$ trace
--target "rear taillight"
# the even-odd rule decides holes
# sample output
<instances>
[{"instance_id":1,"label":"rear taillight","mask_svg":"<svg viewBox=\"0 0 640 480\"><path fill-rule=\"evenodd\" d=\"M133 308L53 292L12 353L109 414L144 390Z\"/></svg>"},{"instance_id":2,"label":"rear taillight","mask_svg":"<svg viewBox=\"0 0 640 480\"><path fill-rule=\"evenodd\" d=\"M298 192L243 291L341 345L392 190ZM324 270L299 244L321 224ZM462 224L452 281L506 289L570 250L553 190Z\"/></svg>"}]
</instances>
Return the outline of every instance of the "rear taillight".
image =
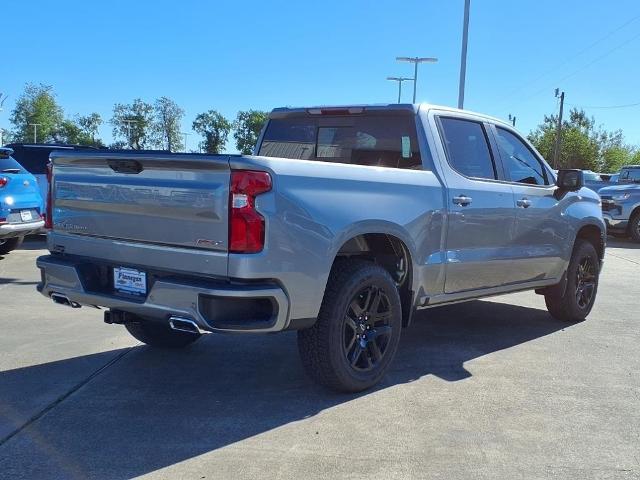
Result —
<instances>
[{"instance_id":1,"label":"rear taillight","mask_svg":"<svg viewBox=\"0 0 640 480\"><path fill-rule=\"evenodd\" d=\"M2 188L8 184L9 180L7 177L0 177L0 188Z\"/></svg>"},{"instance_id":2,"label":"rear taillight","mask_svg":"<svg viewBox=\"0 0 640 480\"><path fill-rule=\"evenodd\" d=\"M52 203L52 185L53 167L52 163L47 163L47 194L46 203L45 210L46 208L45 221L45 229L52 229L53 227L52 210L53 212Z\"/></svg>"},{"instance_id":3,"label":"rear taillight","mask_svg":"<svg viewBox=\"0 0 640 480\"><path fill-rule=\"evenodd\" d=\"M265 218L255 210L255 197L268 191L272 188L271 178L268 172L243 170L236 170L231 172L230 188L229 223L229 251L233 253L257 253L263 249L265 236Z\"/></svg>"}]
</instances>

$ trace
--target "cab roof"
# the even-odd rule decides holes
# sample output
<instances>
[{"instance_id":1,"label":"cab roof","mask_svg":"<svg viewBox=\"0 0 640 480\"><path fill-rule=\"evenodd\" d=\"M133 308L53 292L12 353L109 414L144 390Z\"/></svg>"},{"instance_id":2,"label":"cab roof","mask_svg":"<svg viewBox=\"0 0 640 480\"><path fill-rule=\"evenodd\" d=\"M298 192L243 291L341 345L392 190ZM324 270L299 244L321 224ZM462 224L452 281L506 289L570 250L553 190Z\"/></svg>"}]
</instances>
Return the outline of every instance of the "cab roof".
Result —
<instances>
[{"instance_id":1,"label":"cab roof","mask_svg":"<svg viewBox=\"0 0 640 480\"><path fill-rule=\"evenodd\" d=\"M370 112L385 115L383 114L411 113L416 114L422 111L435 110L447 112L454 114L465 114L513 128L511 124L500 119L483 114L467 110L427 103L412 104L393 103L395 104L362 104L340 105L325 105L309 107L282 107L273 109L268 118L282 118L306 115L354 115Z\"/></svg>"}]
</instances>

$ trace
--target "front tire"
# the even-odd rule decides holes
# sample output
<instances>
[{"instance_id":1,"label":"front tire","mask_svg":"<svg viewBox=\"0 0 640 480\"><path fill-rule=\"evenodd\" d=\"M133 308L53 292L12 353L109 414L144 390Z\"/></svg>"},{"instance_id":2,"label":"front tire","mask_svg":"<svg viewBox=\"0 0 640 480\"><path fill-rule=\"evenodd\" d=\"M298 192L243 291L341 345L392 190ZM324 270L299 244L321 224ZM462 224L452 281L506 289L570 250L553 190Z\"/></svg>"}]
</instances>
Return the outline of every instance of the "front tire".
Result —
<instances>
[{"instance_id":1,"label":"front tire","mask_svg":"<svg viewBox=\"0 0 640 480\"><path fill-rule=\"evenodd\" d=\"M571 322L583 321L591 311L596 297L599 278L600 263L596 250L592 243L581 239L577 239L567 271L567 281L565 291L560 293L560 287L553 287L545 295L545 303L550 314L555 318L562 321Z\"/></svg>"},{"instance_id":2,"label":"front tire","mask_svg":"<svg viewBox=\"0 0 640 480\"><path fill-rule=\"evenodd\" d=\"M633 241L640 242L640 212L634 214L630 221L629 226L629 233Z\"/></svg>"},{"instance_id":3,"label":"front tire","mask_svg":"<svg viewBox=\"0 0 640 480\"><path fill-rule=\"evenodd\" d=\"M395 283L388 272L378 265L368 261L357 259L353 260L338 260L332 269L318 318L313 327L298 331L298 346L303 365L308 374L317 382L331 389L344 392L358 392L371 387L380 381L395 355L399 343L402 324L402 314L400 297Z\"/></svg>"},{"instance_id":4,"label":"front tire","mask_svg":"<svg viewBox=\"0 0 640 480\"><path fill-rule=\"evenodd\" d=\"M141 342L153 347L176 349L183 348L199 339L201 335L195 333L191 333L172 330L169 326L160 323L145 321L135 322L126 323L125 327L132 336Z\"/></svg>"},{"instance_id":5,"label":"front tire","mask_svg":"<svg viewBox=\"0 0 640 480\"><path fill-rule=\"evenodd\" d=\"M20 247L25 237L15 237L11 238L4 240L5 241L0 240L0 255L4 255Z\"/></svg>"}]
</instances>

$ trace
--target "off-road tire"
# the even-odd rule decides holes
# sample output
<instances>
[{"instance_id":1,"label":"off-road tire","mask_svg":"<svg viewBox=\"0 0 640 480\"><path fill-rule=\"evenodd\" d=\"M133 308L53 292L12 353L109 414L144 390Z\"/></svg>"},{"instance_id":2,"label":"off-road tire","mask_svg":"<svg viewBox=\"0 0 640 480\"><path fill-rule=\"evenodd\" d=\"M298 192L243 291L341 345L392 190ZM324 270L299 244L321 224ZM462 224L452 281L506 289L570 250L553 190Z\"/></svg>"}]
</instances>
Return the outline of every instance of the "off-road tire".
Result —
<instances>
[{"instance_id":1,"label":"off-road tire","mask_svg":"<svg viewBox=\"0 0 640 480\"><path fill-rule=\"evenodd\" d=\"M317 382L333 390L344 392L356 392L368 389L380 381L394 357L399 343L402 324L402 313L400 297L396 284L388 272L375 263L360 259L339 259L332 268L317 321L311 328L298 331L298 346L303 365L307 373ZM362 320L355 328L353 308L353 302L359 302L369 291L379 299L374 311L386 310L383 314L369 313L370 329L362 330L361 340L355 340L355 332L364 329ZM364 357L359 359L371 370L365 371L359 369L352 361L357 347ZM348 339L346 331L354 331ZM369 297L363 300L365 307ZM371 342L382 342L372 346ZM377 322L373 318L383 319ZM379 308L380 303L385 305Z\"/></svg>"},{"instance_id":2,"label":"off-road tire","mask_svg":"<svg viewBox=\"0 0 640 480\"><path fill-rule=\"evenodd\" d=\"M628 232L629 230L629 235L634 242L640 242L640 212L636 212L632 217L629 223Z\"/></svg>"},{"instance_id":3,"label":"off-road tire","mask_svg":"<svg viewBox=\"0 0 640 480\"><path fill-rule=\"evenodd\" d=\"M0 255L4 255L20 247L25 237L15 237L7 239L2 243L0 243Z\"/></svg>"},{"instance_id":4,"label":"off-road tire","mask_svg":"<svg viewBox=\"0 0 640 480\"><path fill-rule=\"evenodd\" d=\"M592 243L582 239L577 239L575 244L567 271L566 287L562 293L560 286L550 287L545 295L545 303L550 314L556 319L567 322L576 322L583 321L591 311L596 298L599 277L600 263L596 250ZM579 295L578 288L580 284L579 270L584 262L589 262L593 267L593 288L588 301Z\"/></svg>"},{"instance_id":5,"label":"off-road tire","mask_svg":"<svg viewBox=\"0 0 640 480\"><path fill-rule=\"evenodd\" d=\"M201 335L194 333L182 332L173 330L168 326L159 323L144 321L134 322L126 323L125 327L132 336L141 342L152 347L176 349L183 348L199 339Z\"/></svg>"}]
</instances>

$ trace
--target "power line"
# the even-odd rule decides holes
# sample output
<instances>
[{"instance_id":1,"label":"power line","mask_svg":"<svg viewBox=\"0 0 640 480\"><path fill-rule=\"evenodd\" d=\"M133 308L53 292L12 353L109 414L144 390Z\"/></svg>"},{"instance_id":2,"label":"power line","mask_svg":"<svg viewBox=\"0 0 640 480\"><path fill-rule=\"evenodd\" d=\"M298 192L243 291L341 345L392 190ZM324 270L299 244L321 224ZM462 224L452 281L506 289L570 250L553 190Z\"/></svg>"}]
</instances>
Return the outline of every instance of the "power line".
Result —
<instances>
[{"instance_id":1,"label":"power line","mask_svg":"<svg viewBox=\"0 0 640 480\"><path fill-rule=\"evenodd\" d=\"M612 30L577 53L565 58L565 59L535 78L517 87L506 95L507 98L511 97L515 94L520 92L527 87L548 76L549 74L554 72L569 62L579 57L588 51L627 26L640 18L640 14L639 14L626 21L621 25Z\"/></svg>"},{"instance_id":2,"label":"power line","mask_svg":"<svg viewBox=\"0 0 640 480\"><path fill-rule=\"evenodd\" d=\"M617 45L578 69L556 81L555 84L558 84L572 77L596 63L609 55L615 51L623 47L640 37L640 32L635 35L629 39L622 43ZM526 97L522 99L519 103L523 102L541 94L549 90L552 86L547 86Z\"/></svg>"},{"instance_id":3,"label":"power line","mask_svg":"<svg viewBox=\"0 0 640 480\"><path fill-rule=\"evenodd\" d=\"M640 106L640 102L636 102L638 103L625 104L621 105L599 106L588 106L576 104L567 103L567 105L578 107L586 109L610 109L627 108L629 107Z\"/></svg>"}]
</instances>

